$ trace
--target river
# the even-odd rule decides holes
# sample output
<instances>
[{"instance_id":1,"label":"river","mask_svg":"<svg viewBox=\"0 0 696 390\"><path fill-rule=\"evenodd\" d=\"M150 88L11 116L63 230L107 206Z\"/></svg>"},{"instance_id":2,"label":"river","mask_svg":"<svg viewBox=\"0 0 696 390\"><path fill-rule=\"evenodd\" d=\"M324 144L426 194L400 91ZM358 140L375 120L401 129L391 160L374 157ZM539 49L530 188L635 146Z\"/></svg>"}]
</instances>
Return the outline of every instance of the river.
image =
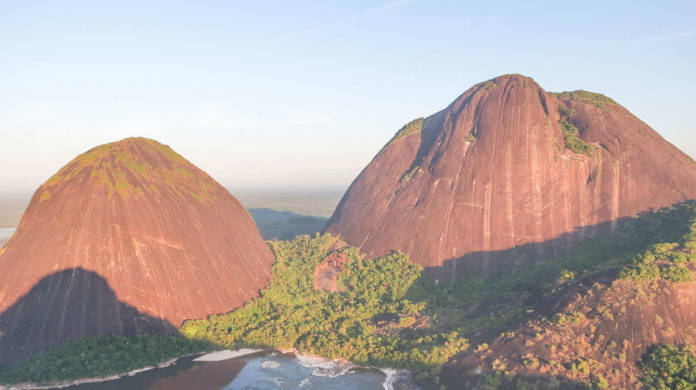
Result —
<instances>
[{"instance_id":1,"label":"river","mask_svg":"<svg viewBox=\"0 0 696 390\"><path fill-rule=\"evenodd\" d=\"M184 358L171 366L149 370L115 380L103 382L76 385L66 388L72 390L187 390L191 389L202 390L285 390L299 389L373 390L393 389L392 382L393 376L376 369L359 367L346 362L302 356L289 353L263 351L226 359L216 359L214 355L211 361L201 361L192 357Z\"/></svg>"}]
</instances>

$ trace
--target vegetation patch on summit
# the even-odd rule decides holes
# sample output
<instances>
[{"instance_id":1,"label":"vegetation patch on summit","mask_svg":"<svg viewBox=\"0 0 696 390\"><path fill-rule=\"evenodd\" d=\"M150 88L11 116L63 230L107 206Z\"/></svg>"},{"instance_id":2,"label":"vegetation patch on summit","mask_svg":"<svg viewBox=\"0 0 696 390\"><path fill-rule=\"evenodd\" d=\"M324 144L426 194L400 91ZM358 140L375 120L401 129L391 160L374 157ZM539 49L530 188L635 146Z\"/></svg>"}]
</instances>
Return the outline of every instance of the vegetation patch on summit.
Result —
<instances>
[{"instance_id":1,"label":"vegetation patch on summit","mask_svg":"<svg viewBox=\"0 0 696 390\"><path fill-rule=\"evenodd\" d=\"M405 125L399 130L397 132L391 140L390 143L392 143L404 138L412 134L419 133L422 129L424 118L420 117L410 122Z\"/></svg>"}]
</instances>

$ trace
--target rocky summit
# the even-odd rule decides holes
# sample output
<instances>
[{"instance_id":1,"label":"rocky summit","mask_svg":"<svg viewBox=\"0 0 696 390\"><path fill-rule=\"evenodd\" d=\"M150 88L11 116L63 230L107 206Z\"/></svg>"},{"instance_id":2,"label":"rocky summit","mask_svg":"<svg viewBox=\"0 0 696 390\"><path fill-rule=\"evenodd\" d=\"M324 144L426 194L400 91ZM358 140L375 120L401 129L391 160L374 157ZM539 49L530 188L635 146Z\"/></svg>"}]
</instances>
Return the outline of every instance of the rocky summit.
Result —
<instances>
[{"instance_id":1,"label":"rocky summit","mask_svg":"<svg viewBox=\"0 0 696 390\"><path fill-rule=\"evenodd\" d=\"M531 78L518 75L504 75L473 86L443 110L428 117L413 120L400 129L353 182L325 229L372 256L383 255L394 250L402 250L423 266L439 271L443 278L453 278L463 272L480 272L521 267L566 252L570 246L584 238L613 232L622 221L639 213L696 198L696 163L623 107L604 95L583 91L548 93Z\"/></svg>"}]
</instances>

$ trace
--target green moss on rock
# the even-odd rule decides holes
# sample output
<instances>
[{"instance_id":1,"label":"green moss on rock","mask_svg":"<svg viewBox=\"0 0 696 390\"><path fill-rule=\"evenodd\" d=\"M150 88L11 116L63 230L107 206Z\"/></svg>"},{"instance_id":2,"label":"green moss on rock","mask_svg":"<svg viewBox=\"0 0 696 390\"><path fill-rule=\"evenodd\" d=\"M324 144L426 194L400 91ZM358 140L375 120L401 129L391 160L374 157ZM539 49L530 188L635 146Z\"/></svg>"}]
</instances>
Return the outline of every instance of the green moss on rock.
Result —
<instances>
[{"instance_id":1,"label":"green moss on rock","mask_svg":"<svg viewBox=\"0 0 696 390\"><path fill-rule=\"evenodd\" d=\"M498 85L497 84L496 82L492 80L487 80L489 81L484 82L481 88L482 89L486 91L494 88Z\"/></svg>"},{"instance_id":2,"label":"green moss on rock","mask_svg":"<svg viewBox=\"0 0 696 390\"><path fill-rule=\"evenodd\" d=\"M51 197L51 195L49 191L44 190L41 194L39 201L42 202L43 202L50 199Z\"/></svg>"},{"instance_id":3,"label":"green moss on rock","mask_svg":"<svg viewBox=\"0 0 696 390\"><path fill-rule=\"evenodd\" d=\"M479 134L478 126L475 125L466 136L466 141L472 143L477 141L478 139L478 132Z\"/></svg>"},{"instance_id":4,"label":"green moss on rock","mask_svg":"<svg viewBox=\"0 0 696 390\"><path fill-rule=\"evenodd\" d=\"M408 136L412 134L420 133L422 129L424 118L421 117L410 122L403 126L395 135L390 142L391 143L395 142Z\"/></svg>"},{"instance_id":5,"label":"green moss on rock","mask_svg":"<svg viewBox=\"0 0 696 390\"><path fill-rule=\"evenodd\" d=\"M583 90L578 90L574 91L566 91L556 95L559 99L568 99L578 101L585 103L590 104L601 109L605 109L614 106L618 106L618 104L612 99L604 95L599 93L595 93Z\"/></svg>"},{"instance_id":6,"label":"green moss on rock","mask_svg":"<svg viewBox=\"0 0 696 390\"><path fill-rule=\"evenodd\" d=\"M410 170L401 177L400 181L402 185L407 183L418 170L419 168L419 166L413 166Z\"/></svg>"},{"instance_id":7,"label":"green moss on rock","mask_svg":"<svg viewBox=\"0 0 696 390\"><path fill-rule=\"evenodd\" d=\"M148 188L157 185L176 195L183 196L191 196L199 200L205 199L216 188L205 175L201 175L188 161L174 151L168 146L147 138L130 138L99 146L80 155L46 182L45 186L50 187L69 180L88 180L96 187L106 190L109 197L117 194L121 197L138 197L144 194L142 186Z\"/></svg>"},{"instance_id":8,"label":"green moss on rock","mask_svg":"<svg viewBox=\"0 0 696 390\"><path fill-rule=\"evenodd\" d=\"M570 122L563 119L559 120L559 122L564 136L566 147L575 153L591 156L593 151L593 147L580 138L579 133L579 129L574 125Z\"/></svg>"}]
</instances>

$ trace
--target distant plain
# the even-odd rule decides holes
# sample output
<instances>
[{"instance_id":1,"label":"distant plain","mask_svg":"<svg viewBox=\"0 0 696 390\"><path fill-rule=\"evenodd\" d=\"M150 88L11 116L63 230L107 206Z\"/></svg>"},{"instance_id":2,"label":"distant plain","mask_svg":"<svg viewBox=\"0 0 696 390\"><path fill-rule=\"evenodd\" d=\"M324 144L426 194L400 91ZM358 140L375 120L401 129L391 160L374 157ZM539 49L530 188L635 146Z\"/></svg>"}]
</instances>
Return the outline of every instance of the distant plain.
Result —
<instances>
[{"instance_id":1,"label":"distant plain","mask_svg":"<svg viewBox=\"0 0 696 390\"><path fill-rule=\"evenodd\" d=\"M18 225L22 215L28 205L31 198L32 194L28 192L19 192L15 193L4 193L0 194L0 228L6 228L15 227Z\"/></svg>"},{"instance_id":2,"label":"distant plain","mask_svg":"<svg viewBox=\"0 0 696 390\"><path fill-rule=\"evenodd\" d=\"M321 231L339 202L344 191L340 189L233 189L229 191L236 197L249 212L254 219L264 239L290 239L299 234L314 234ZM32 193L28 192L19 192L0 194L0 228L14 228L18 225L23 214L31 199Z\"/></svg>"},{"instance_id":3,"label":"distant plain","mask_svg":"<svg viewBox=\"0 0 696 390\"><path fill-rule=\"evenodd\" d=\"M291 239L297 235L302 234L313 235L322 230L339 202L344 191L340 190L270 190L266 189L258 190L237 190L231 189L230 191L244 206L254 219L264 239Z\"/></svg>"}]
</instances>

